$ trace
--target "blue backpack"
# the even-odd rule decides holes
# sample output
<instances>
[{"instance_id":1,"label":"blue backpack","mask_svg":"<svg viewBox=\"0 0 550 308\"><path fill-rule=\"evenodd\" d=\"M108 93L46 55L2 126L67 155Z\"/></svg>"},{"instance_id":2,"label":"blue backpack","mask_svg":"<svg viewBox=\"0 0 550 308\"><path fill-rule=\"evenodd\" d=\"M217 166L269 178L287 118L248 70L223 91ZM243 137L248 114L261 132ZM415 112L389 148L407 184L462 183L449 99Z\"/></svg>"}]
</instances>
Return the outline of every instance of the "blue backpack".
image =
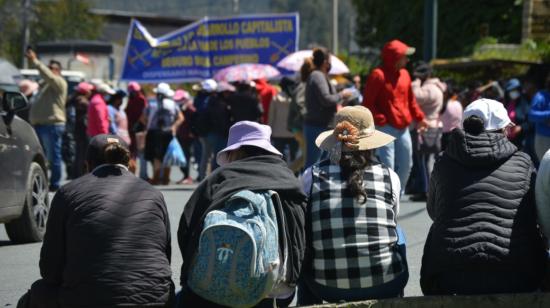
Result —
<instances>
[{"instance_id":1,"label":"blue backpack","mask_svg":"<svg viewBox=\"0 0 550 308\"><path fill-rule=\"evenodd\" d=\"M279 253L279 232L276 211L281 211L279 216L283 219L281 204L277 194L272 191L253 192L248 190L243 190L230 197L223 209L211 211L207 214L199 241L199 248L190 268L188 281L188 285L192 291L203 298L218 304L233 307L251 307L270 295L284 279L285 258L279 255L286 254L286 247Z\"/></svg>"}]
</instances>

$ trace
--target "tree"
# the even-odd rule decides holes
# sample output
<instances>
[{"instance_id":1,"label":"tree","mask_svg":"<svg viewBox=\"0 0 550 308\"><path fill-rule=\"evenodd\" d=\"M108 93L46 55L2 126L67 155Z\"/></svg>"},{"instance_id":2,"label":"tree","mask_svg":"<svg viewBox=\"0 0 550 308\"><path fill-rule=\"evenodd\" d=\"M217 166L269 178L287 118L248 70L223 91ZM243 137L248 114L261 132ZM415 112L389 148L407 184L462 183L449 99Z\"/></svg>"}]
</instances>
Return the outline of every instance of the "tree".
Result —
<instances>
[{"instance_id":1,"label":"tree","mask_svg":"<svg viewBox=\"0 0 550 308\"><path fill-rule=\"evenodd\" d=\"M471 54L477 42L484 37L491 36L497 38L500 43L519 43L521 39L521 18L523 5L521 0L465 0L461 1L451 0L438 0L438 39L437 43L438 57L451 57L462 56ZM424 1L418 0L413 1L359 0L353 0L354 5L357 11L357 24L356 35L359 46L379 47L389 40L397 38L417 48L417 52L421 57L423 50L423 23Z\"/></svg>"},{"instance_id":2,"label":"tree","mask_svg":"<svg viewBox=\"0 0 550 308\"><path fill-rule=\"evenodd\" d=\"M333 0L327 0L322 1L314 0L271 0L270 6L273 12L299 12L300 16L300 49L307 49L318 45L331 48L333 36L332 29L332 20ZM340 50L345 50L350 44L350 42L353 38L349 30L353 21L351 16L355 16L351 0L339 0L339 14L338 18L339 26L338 32ZM340 51L332 51L337 53Z\"/></svg>"},{"instance_id":3,"label":"tree","mask_svg":"<svg viewBox=\"0 0 550 308\"><path fill-rule=\"evenodd\" d=\"M0 56L6 58L11 62L18 63L21 57L22 47L22 40L20 27L19 23L20 9L19 1L0 0L0 33L2 33L2 39L0 39Z\"/></svg>"},{"instance_id":4,"label":"tree","mask_svg":"<svg viewBox=\"0 0 550 308\"><path fill-rule=\"evenodd\" d=\"M58 1L34 2L32 9L31 28L31 43L46 41L72 39L96 39L101 35L103 22L101 18L89 13L89 4L83 0L56 0ZM0 0L0 33L2 33L2 40L0 40L0 56L4 57L14 63L21 63L22 56L22 27L20 15L22 14L21 1L7 0Z\"/></svg>"},{"instance_id":5,"label":"tree","mask_svg":"<svg viewBox=\"0 0 550 308\"><path fill-rule=\"evenodd\" d=\"M102 19L98 16L89 13L89 5L86 1L80 0L59 0L56 2L38 2L34 7L34 12L36 17L31 27L31 39L36 42L43 41L74 39L96 39L101 35L102 27Z\"/></svg>"}]
</instances>

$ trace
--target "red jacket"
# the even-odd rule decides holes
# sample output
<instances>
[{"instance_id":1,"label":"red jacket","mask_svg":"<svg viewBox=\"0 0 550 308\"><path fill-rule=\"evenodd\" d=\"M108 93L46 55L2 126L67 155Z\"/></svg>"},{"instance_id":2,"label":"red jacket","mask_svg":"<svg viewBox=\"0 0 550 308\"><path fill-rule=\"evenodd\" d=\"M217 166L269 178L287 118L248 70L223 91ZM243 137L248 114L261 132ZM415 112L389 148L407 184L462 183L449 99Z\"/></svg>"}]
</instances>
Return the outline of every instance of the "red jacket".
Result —
<instances>
[{"instance_id":1,"label":"red jacket","mask_svg":"<svg viewBox=\"0 0 550 308\"><path fill-rule=\"evenodd\" d=\"M411 87L411 79L409 74L406 69L395 70L395 66L398 60L405 56L408 46L397 40L393 40L386 44L382 50L383 66L375 69L368 78L364 91L363 106L367 107L372 113L377 126L383 126L387 124L399 129L407 127L413 120L420 121L424 119L424 115L417 103Z\"/></svg>"},{"instance_id":2,"label":"red jacket","mask_svg":"<svg viewBox=\"0 0 550 308\"><path fill-rule=\"evenodd\" d=\"M89 137L93 137L100 134L105 134L109 133L109 117L108 108L106 103L102 95L97 93L92 96L88 109L88 122L87 133Z\"/></svg>"},{"instance_id":3,"label":"red jacket","mask_svg":"<svg viewBox=\"0 0 550 308\"><path fill-rule=\"evenodd\" d=\"M259 79L261 80L256 80L256 88L258 92L262 106L263 110L262 123L267 124L268 122L268 117L270 105L272 100L277 94L276 88L271 85L264 79Z\"/></svg>"},{"instance_id":4,"label":"red jacket","mask_svg":"<svg viewBox=\"0 0 550 308\"><path fill-rule=\"evenodd\" d=\"M147 106L147 101L145 97L140 91L135 94L130 96L125 110L128 120L130 131L134 127L135 123L137 123L142 115L144 110Z\"/></svg>"}]
</instances>

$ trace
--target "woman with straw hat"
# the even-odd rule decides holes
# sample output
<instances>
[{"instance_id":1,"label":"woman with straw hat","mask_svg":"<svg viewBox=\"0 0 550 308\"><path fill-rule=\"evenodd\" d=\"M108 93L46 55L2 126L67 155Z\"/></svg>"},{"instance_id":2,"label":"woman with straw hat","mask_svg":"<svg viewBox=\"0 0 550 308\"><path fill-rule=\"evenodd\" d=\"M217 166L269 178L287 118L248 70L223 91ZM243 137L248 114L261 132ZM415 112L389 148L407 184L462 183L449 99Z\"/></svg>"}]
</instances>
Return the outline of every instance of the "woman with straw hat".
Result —
<instances>
[{"instance_id":1,"label":"woman with straw hat","mask_svg":"<svg viewBox=\"0 0 550 308\"><path fill-rule=\"evenodd\" d=\"M374 150L394 141L394 137L376 130L371 112L363 106L352 106L341 109L335 116L335 129L320 134L316 140L317 147L330 153L330 158L322 161L307 169L302 178L304 190L309 197L309 209L306 218L306 259L303 264L311 264L303 269L298 301L300 305L322 303L322 301L334 302L396 297L401 295L408 280L408 271L405 250L404 238L398 229L396 220L399 211L400 181L394 171L375 160Z\"/></svg>"}]
</instances>

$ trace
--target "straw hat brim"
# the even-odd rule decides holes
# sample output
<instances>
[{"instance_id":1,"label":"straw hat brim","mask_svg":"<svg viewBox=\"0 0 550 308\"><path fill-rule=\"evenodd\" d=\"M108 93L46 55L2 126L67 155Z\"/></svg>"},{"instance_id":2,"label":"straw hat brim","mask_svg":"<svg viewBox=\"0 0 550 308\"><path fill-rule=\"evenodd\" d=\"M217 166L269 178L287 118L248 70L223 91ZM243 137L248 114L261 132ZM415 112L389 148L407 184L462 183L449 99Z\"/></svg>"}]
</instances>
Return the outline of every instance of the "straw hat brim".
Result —
<instances>
[{"instance_id":1,"label":"straw hat brim","mask_svg":"<svg viewBox=\"0 0 550 308\"><path fill-rule=\"evenodd\" d=\"M396 139L392 136L377 130L375 130L373 134L367 137L359 139L358 148L353 150L362 151L360 150L366 150L375 149L386 145L394 141ZM334 130L330 130L322 133L318 136L315 142L317 146L321 149L329 152L338 141L334 134L333 135ZM347 149L344 147L343 151L354 151L351 149Z\"/></svg>"}]
</instances>

